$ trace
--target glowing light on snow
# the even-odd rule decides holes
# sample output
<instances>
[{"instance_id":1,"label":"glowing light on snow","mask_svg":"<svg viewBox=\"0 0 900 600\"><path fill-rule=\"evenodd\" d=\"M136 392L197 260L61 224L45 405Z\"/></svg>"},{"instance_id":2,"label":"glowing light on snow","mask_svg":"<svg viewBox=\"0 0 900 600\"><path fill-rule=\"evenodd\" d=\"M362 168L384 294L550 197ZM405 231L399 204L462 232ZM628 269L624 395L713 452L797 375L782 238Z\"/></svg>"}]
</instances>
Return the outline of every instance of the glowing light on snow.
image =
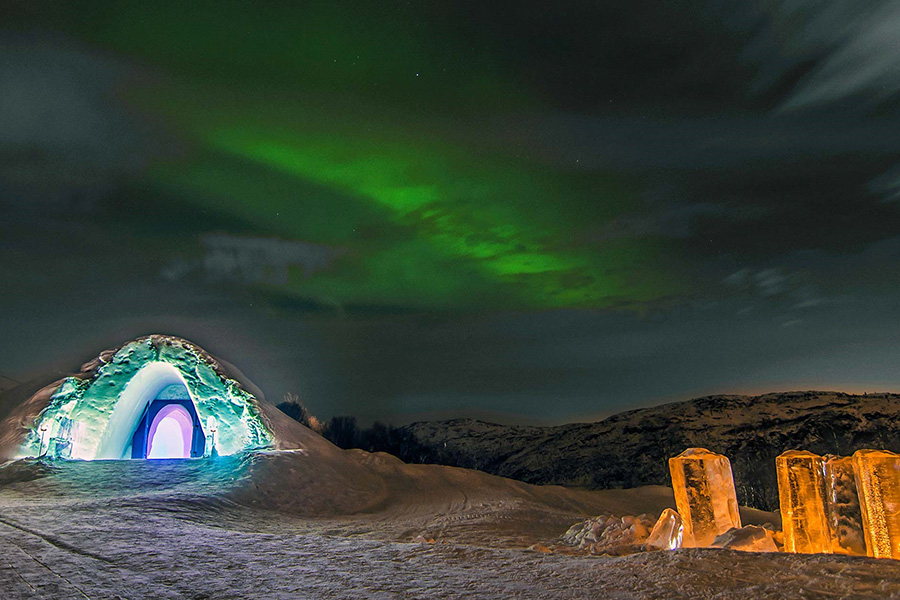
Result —
<instances>
[{"instance_id":1,"label":"glowing light on snow","mask_svg":"<svg viewBox=\"0 0 900 600\"><path fill-rule=\"evenodd\" d=\"M49 429L49 423L42 423L39 428L40 436L40 445L41 443L39 454L41 456L43 455L46 442L47 433Z\"/></svg>"},{"instance_id":2,"label":"glowing light on snow","mask_svg":"<svg viewBox=\"0 0 900 600\"><path fill-rule=\"evenodd\" d=\"M216 445L217 422L215 417L211 415L207 419L207 427L206 429L210 434L207 440L208 448L205 453L211 456L215 456L219 455Z\"/></svg>"},{"instance_id":3,"label":"glowing light on snow","mask_svg":"<svg viewBox=\"0 0 900 600\"><path fill-rule=\"evenodd\" d=\"M190 453L193 428L193 424L190 414L182 407L178 405L169 405L160 410L151 425L148 437L148 451L147 458L155 459L160 458L190 458Z\"/></svg>"}]
</instances>

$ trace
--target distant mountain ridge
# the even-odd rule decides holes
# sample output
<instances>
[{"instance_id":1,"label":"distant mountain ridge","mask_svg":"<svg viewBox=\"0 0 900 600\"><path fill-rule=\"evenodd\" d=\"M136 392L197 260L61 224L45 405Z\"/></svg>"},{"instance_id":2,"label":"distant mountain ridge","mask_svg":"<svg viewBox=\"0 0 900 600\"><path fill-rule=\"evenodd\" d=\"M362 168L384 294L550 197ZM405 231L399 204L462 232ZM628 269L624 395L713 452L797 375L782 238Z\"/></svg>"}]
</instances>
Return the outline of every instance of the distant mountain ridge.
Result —
<instances>
[{"instance_id":1,"label":"distant mountain ridge","mask_svg":"<svg viewBox=\"0 0 900 600\"><path fill-rule=\"evenodd\" d=\"M704 447L728 456L732 463L739 503L768 511L779 508L774 458L788 449L804 449L820 454L848 455L860 448L880 448L900 452L900 394L886 393L855 395L837 392L801 391L750 396L716 395L625 412L594 423L583 423L549 427L499 425L471 419L418 422L399 428L415 448L418 455L400 458L473 468L531 483L587 487L592 489L625 488L654 484L670 485L667 460L689 447Z\"/></svg>"}]
</instances>

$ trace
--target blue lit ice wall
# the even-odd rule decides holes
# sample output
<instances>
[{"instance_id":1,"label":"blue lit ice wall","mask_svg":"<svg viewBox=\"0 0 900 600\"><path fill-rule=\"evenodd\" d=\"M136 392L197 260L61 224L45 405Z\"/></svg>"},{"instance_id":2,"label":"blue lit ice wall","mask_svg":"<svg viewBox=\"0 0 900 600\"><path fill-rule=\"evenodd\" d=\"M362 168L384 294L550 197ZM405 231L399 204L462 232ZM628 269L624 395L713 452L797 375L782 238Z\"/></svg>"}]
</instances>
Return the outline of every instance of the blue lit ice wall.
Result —
<instances>
[{"instance_id":1,"label":"blue lit ice wall","mask_svg":"<svg viewBox=\"0 0 900 600\"><path fill-rule=\"evenodd\" d=\"M147 403L158 397L171 394L181 385L185 387L194 403L207 440L215 439L215 451L221 455L233 454L242 450L269 446L273 440L262 420L254 398L240 387L236 381L221 377L199 352L187 344L176 341L154 344L150 337L127 343L98 368L91 379L67 378L35 421L34 429L28 434L20 455L28 456L46 455L79 459L124 458L130 456L130 444L133 433ZM210 430L211 423L215 423L215 436Z\"/></svg>"}]
</instances>

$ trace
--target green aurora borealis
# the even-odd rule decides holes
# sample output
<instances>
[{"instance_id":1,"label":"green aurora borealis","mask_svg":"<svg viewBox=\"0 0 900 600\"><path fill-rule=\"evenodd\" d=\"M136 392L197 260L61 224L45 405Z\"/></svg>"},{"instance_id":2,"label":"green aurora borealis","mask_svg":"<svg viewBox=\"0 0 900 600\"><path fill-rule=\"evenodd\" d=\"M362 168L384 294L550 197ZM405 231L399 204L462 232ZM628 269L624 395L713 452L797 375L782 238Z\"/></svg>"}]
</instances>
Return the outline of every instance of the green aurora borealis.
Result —
<instances>
[{"instance_id":1,"label":"green aurora borealis","mask_svg":"<svg viewBox=\"0 0 900 600\"><path fill-rule=\"evenodd\" d=\"M208 214L244 222L242 234L331 245L339 256L327 268L305 278L293 267L289 283L273 291L279 295L326 304L452 309L636 306L674 292L677 279L659 262L666 249L653 237L600 240L594 235L604 222L641 209L637 185L620 174L580 170L577 164L550 167L529 157L527 152L477 135L478 124L514 111L541 110L540 95L482 48L474 48L422 6L390 7L325 3L284 11L238 3L127 3L116 7L74 2L60 12L35 10L33 18L145 67L152 76L131 82L121 93L136 111L171 133L187 150L150 165L138 185ZM457 125L471 121L470 131L456 132Z\"/></svg>"}]
</instances>

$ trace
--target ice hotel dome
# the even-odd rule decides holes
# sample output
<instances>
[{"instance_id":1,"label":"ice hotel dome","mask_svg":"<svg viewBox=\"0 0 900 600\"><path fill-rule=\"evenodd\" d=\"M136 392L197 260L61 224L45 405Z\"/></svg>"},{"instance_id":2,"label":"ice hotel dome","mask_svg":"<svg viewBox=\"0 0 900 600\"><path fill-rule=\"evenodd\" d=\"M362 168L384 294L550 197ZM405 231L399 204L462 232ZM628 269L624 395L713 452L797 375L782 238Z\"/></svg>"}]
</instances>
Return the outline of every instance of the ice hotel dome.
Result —
<instances>
[{"instance_id":1,"label":"ice hotel dome","mask_svg":"<svg viewBox=\"0 0 900 600\"><path fill-rule=\"evenodd\" d=\"M233 454L246 450L278 446L271 422L278 419L277 410L265 403L260 392L232 366L212 356L191 342L171 336L149 335L104 352L94 360L83 365L80 373L62 379L40 390L6 416L0 424L0 458L42 456L88 460L102 459L185 458Z\"/></svg>"}]
</instances>

